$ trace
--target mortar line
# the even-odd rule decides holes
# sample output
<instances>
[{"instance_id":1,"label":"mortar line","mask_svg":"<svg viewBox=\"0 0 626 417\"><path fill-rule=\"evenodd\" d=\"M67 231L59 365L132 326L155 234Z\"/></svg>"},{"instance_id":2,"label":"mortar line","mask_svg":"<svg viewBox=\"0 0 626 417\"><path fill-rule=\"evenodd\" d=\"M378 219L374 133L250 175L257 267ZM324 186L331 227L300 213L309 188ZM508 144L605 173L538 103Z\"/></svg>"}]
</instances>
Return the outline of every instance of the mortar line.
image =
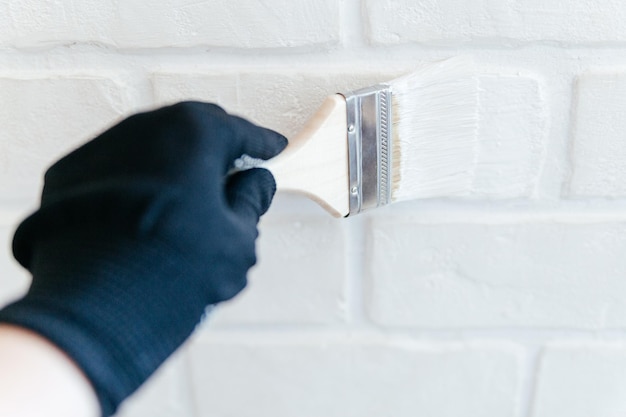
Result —
<instances>
[{"instance_id":1,"label":"mortar line","mask_svg":"<svg viewBox=\"0 0 626 417\"><path fill-rule=\"evenodd\" d=\"M364 284L365 242L363 220L362 218L357 217L346 220L345 235L345 253L346 305L347 323L350 328L355 326L360 327L366 323Z\"/></svg>"},{"instance_id":2,"label":"mortar line","mask_svg":"<svg viewBox=\"0 0 626 417\"><path fill-rule=\"evenodd\" d=\"M126 60L125 64L133 66L149 64L157 67L166 62L170 64L200 64L210 68L222 69L226 66L240 66L250 69L254 64L266 69L268 65L283 66L290 69L309 68L323 61L323 68L328 68L334 65L349 67L356 65L363 69L380 67L383 61L386 67L420 61L439 59L466 52L470 54L488 54L522 63L527 61L527 55L537 52L543 54L547 51L557 55L562 55L571 65L576 66L570 57L572 52L578 52L579 59L583 61L594 58L598 54L605 56L611 51L622 51L626 48L601 49L595 48L591 49L577 48L566 49L549 47L542 45L531 46L517 50L510 49L466 48L462 50L445 48L434 48L424 49L411 45L401 45L388 48L370 47L363 41L362 47L356 45L345 48L334 47L301 52L291 49L274 51L258 49L246 51L231 50L233 51L211 50L209 54L205 48L166 48L131 51L119 50L103 50L87 45L73 49L57 48L42 50L32 53L25 51L0 51L0 57L5 57L3 69L8 69L9 60L21 61L33 59L46 62L46 68L50 68L50 63L54 64L54 59L58 57L61 70L69 55L83 60L88 59L102 59L102 64L108 67L112 65L112 58ZM611 54L609 61L614 65L626 66L622 54ZM68 65L67 72L76 66ZM35 62L35 67L40 68L40 62ZM294 61L294 56L301 58Z\"/></svg>"},{"instance_id":3,"label":"mortar line","mask_svg":"<svg viewBox=\"0 0 626 417\"><path fill-rule=\"evenodd\" d=\"M180 55L197 54L215 54L248 57L261 55L265 59L268 55L279 56L318 54L326 55L330 51L336 51L346 36L352 38L346 45L352 47L358 46L365 47L372 52L380 52L386 55L397 53L401 55L408 50L418 52L441 51L446 52L475 51L505 52L516 53L534 48L544 48L560 51L582 51L591 52L612 50L623 51L626 47L626 42L572 43L562 43L554 41L546 41L520 42L513 45L486 41L478 41L468 44L431 42L430 44L414 42L387 44L371 44L367 41L365 33L365 24L360 0L344 0L340 7L340 29L339 33L340 43L326 42L288 47L279 46L273 47L254 47L250 48L203 45L151 47L121 47L96 41L42 46L26 46L22 47L8 46L0 47L0 55L38 55L58 51L66 53L78 50L88 50L102 54L117 54L129 56L144 56L164 54ZM350 24L344 32L344 23Z\"/></svg>"},{"instance_id":4,"label":"mortar line","mask_svg":"<svg viewBox=\"0 0 626 417\"><path fill-rule=\"evenodd\" d=\"M355 334L391 337L407 337L413 339L433 340L437 339L442 341L471 339L494 340L536 341L546 342L559 341L582 341L600 343L626 342L626 328L576 328L563 324L552 327L514 326L482 326L461 325L457 327L443 326L436 328L401 326L390 326L386 327L373 325L359 328L346 327L342 324L318 324L306 323L272 324L227 324L211 326L198 332L233 334L244 332L296 334L295 333L316 335L321 333L334 334L345 334L348 329Z\"/></svg>"},{"instance_id":5,"label":"mortar line","mask_svg":"<svg viewBox=\"0 0 626 417\"><path fill-rule=\"evenodd\" d=\"M522 223L548 221L553 221L561 223L581 223L585 224L624 221L626 217L626 201L622 198L605 198L594 199L590 198L582 200L566 199L553 201L549 200L490 200L486 199L449 201L423 201L403 202L372 214L373 217L383 217L398 216L405 221L411 220L417 223L454 223L468 221L495 223L507 223L517 222ZM383 210L389 210L386 216Z\"/></svg>"},{"instance_id":6,"label":"mortar line","mask_svg":"<svg viewBox=\"0 0 626 417\"><path fill-rule=\"evenodd\" d=\"M362 0L342 0L340 3L340 35L341 43L344 49L359 49L367 46L365 38L362 6Z\"/></svg>"},{"instance_id":7,"label":"mortar line","mask_svg":"<svg viewBox=\"0 0 626 417\"><path fill-rule=\"evenodd\" d=\"M183 374L183 384L186 385L182 388L187 389L186 396L190 406L192 415L191 417L195 417L200 416L198 405L198 395L197 390L193 389L194 385L193 380L192 369L192 365L190 343L188 342L182 347L183 351L183 359L182 357L184 371Z\"/></svg>"},{"instance_id":8,"label":"mortar line","mask_svg":"<svg viewBox=\"0 0 626 417\"><path fill-rule=\"evenodd\" d=\"M561 186L561 196L567 196L572 189L572 181L574 177L574 173L575 161L574 157L575 147L575 134L578 122L576 116L578 108L579 93L577 86L578 81L577 76L573 76L573 78L568 77L567 82L569 83L570 93L568 112L568 123L565 128L567 133L567 140L565 146L564 161L565 165L564 169L563 180Z\"/></svg>"},{"instance_id":9,"label":"mortar line","mask_svg":"<svg viewBox=\"0 0 626 417\"><path fill-rule=\"evenodd\" d=\"M520 391L519 396L519 417L532 417L538 380L538 374L543 348L540 344L539 346L529 347L529 351L526 353L525 364L522 368L522 374Z\"/></svg>"}]
</instances>

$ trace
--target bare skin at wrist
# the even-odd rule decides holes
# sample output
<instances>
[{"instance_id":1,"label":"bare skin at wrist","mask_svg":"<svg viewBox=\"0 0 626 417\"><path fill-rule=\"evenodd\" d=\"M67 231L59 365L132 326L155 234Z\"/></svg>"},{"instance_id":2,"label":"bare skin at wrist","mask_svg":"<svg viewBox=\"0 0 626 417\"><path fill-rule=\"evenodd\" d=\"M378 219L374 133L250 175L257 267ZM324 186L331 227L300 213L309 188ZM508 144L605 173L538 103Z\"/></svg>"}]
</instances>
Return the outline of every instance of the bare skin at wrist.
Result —
<instances>
[{"instance_id":1,"label":"bare skin at wrist","mask_svg":"<svg viewBox=\"0 0 626 417\"><path fill-rule=\"evenodd\" d=\"M62 351L42 336L23 328L9 325L0 324L0 416L19 417L99 417L100 410L97 398L89 381L75 363Z\"/></svg>"}]
</instances>

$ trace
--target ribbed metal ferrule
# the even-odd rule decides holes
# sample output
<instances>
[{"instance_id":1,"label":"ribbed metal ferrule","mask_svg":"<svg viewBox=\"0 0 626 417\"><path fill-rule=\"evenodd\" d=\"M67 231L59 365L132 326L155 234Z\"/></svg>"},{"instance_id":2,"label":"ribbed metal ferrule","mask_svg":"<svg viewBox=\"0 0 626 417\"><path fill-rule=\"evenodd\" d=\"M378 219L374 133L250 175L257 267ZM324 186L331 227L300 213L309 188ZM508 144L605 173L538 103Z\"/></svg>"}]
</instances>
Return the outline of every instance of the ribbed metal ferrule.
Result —
<instances>
[{"instance_id":1,"label":"ribbed metal ferrule","mask_svg":"<svg viewBox=\"0 0 626 417\"><path fill-rule=\"evenodd\" d=\"M349 215L353 215L365 210L381 206L389 203L391 198L391 182L392 172L391 93L387 85L378 85L373 87L355 91L346 95L349 155L350 193L350 208Z\"/></svg>"}]
</instances>

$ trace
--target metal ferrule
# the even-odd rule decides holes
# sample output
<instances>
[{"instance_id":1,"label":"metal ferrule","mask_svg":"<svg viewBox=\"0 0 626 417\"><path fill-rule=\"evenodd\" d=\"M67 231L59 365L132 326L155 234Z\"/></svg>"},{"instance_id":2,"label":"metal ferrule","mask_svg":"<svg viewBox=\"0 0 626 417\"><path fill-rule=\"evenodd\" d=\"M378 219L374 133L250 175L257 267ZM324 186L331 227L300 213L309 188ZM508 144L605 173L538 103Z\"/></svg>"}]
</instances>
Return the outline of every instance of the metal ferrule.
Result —
<instances>
[{"instance_id":1,"label":"metal ferrule","mask_svg":"<svg viewBox=\"0 0 626 417\"><path fill-rule=\"evenodd\" d=\"M391 168L392 159L391 147L392 143L391 126L391 93L387 85L379 85L355 91L346 95L349 155L350 197L349 204L349 215L353 215L365 210L378 207L389 203L391 196Z\"/></svg>"}]
</instances>

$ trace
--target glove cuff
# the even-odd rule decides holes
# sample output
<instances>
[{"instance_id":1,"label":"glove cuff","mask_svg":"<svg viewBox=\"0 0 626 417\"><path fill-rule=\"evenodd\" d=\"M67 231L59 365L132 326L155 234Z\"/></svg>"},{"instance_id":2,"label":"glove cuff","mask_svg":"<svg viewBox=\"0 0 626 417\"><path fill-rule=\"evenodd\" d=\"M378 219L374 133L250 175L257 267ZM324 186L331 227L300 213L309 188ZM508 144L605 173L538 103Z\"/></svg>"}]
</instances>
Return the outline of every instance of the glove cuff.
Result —
<instances>
[{"instance_id":1,"label":"glove cuff","mask_svg":"<svg viewBox=\"0 0 626 417\"><path fill-rule=\"evenodd\" d=\"M56 308L46 308L32 299L23 299L4 308L0 313L0 322L14 325L34 331L45 338L66 353L79 367L91 383L100 405L102 416L109 416L115 413L120 402L126 397L132 382L126 379L124 374L120 375L115 372L121 367L114 355L99 343L95 343L83 325L67 320L67 312L61 312Z\"/></svg>"},{"instance_id":2,"label":"glove cuff","mask_svg":"<svg viewBox=\"0 0 626 417\"><path fill-rule=\"evenodd\" d=\"M204 312L206 298L193 292L194 285L186 285L184 281L197 279L198 271L177 251L155 239L136 239L118 236L108 237L104 230L70 231L64 235L48 239L43 238L34 243L29 268L34 278L31 288L24 298L0 310L0 321L30 329L46 338L68 354L83 371L91 382L98 397L104 416L112 415L122 401L136 390L190 335ZM173 305L174 300L188 300L184 305Z\"/></svg>"}]
</instances>

